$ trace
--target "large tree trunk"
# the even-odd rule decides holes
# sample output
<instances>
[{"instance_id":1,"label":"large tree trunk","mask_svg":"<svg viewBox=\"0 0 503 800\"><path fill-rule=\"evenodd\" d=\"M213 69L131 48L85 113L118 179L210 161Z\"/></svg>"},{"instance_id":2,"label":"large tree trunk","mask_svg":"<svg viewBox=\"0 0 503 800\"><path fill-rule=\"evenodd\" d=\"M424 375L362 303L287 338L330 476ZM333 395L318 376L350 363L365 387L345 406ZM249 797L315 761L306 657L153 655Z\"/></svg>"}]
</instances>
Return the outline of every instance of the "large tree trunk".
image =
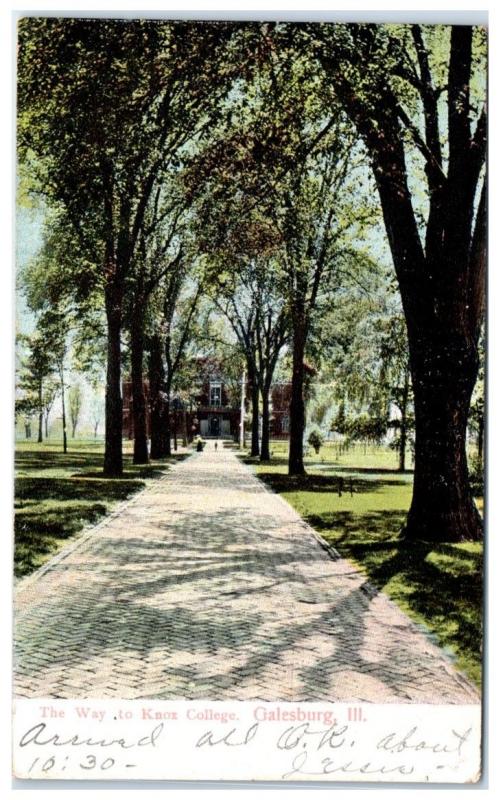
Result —
<instances>
[{"instance_id":1,"label":"large tree trunk","mask_svg":"<svg viewBox=\"0 0 503 800\"><path fill-rule=\"evenodd\" d=\"M131 330L131 368L133 411L134 437L133 464L147 464L149 459L148 451L146 405L143 381L143 359L144 347L143 318L141 313L135 310Z\"/></svg>"},{"instance_id":2,"label":"large tree trunk","mask_svg":"<svg viewBox=\"0 0 503 800\"><path fill-rule=\"evenodd\" d=\"M155 335L150 338L149 345L149 382L150 406L151 458L154 459L162 458L166 453L165 435L163 429L163 390L165 378L164 366L162 356L162 341L160 336Z\"/></svg>"},{"instance_id":3,"label":"large tree trunk","mask_svg":"<svg viewBox=\"0 0 503 800\"><path fill-rule=\"evenodd\" d=\"M270 387L266 384L262 390L262 435L261 444L260 461L270 461L270 432L269 425L270 421L269 406L269 401Z\"/></svg>"},{"instance_id":4,"label":"large tree trunk","mask_svg":"<svg viewBox=\"0 0 503 800\"><path fill-rule=\"evenodd\" d=\"M471 218L466 197L467 188L453 189L439 201L430 215L429 232L430 243L424 257L407 186L405 160L401 144L397 143L393 150L395 161L388 164L388 153L377 161L382 170L374 169L407 323L416 421L414 486L412 503L403 532L410 539L437 541L480 540L483 530L482 522L473 501L469 484L466 453L466 437L469 405L478 370L477 344L482 313L484 276L484 203L481 199L470 252Z\"/></svg>"},{"instance_id":5,"label":"large tree trunk","mask_svg":"<svg viewBox=\"0 0 503 800\"><path fill-rule=\"evenodd\" d=\"M303 458L303 442L305 423L304 384L304 364L305 336L300 323L294 330L293 338L291 396L290 405L290 431L289 464L288 474L292 476L305 474Z\"/></svg>"},{"instance_id":6,"label":"large tree trunk","mask_svg":"<svg viewBox=\"0 0 503 800\"><path fill-rule=\"evenodd\" d=\"M108 285L106 291L107 339L107 365L105 411L105 449L103 473L108 477L116 477L122 475L123 468L122 447L122 408L121 385L121 350L122 292L112 285Z\"/></svg>"},{"instance_id":7,"label":"large tree trunk","mask_svg":"<svg viewBox=\"0 0 503 800\"><path fill-rule=\"evenodd\" d=\"M416 433L413 496L403 535L409 538L431 541L463 541L481 539L483 532L482 521L473 501L469 483L466 450L466 434L470 400L477 373L478 357L476 343L470 343L460 335L456 341L447 319L443 337L433 337L419 346L416 341L411 347L411 362L415 402Z\"/></svg>"},{"instance_id":8,"label":"large tree trunk","mask_svg":"<svg viewBox=\"0 0 503 800\"><path fill-rule=\"evenodd\" d=\"M473 27L454 24L451 29L451 43L447 84L447 119L440 125L437 93L431 77L428 51L424 44L419 26L412 27L419 65L419 93L423 106L426 149L418 142L426 161L424 171L429 193L429 211L423 238L413 205L404 147L403 125L411 125L391 82L380 71L377 61L370 69L365 49L357 47L359 42L369 43L374 35L368 26L356 26L355 67L368 82L366 92L355 91L355 79L349 77L336 47L319 49L319 58L334 79L333 85L367 145L374 172L408 328L416 418L416 440L414 496L405 531L410 538L437 540L479 539L482 532L481 520L473 505L467 477L465 442L468 406L477 368L476 348L484 305L486 246L485 182L477 201L478 187L485 160L486 138L486 113L482 111L473 131L470 96ZM447 122L449 163L444 164L439 130ZM379 80L371 84L374 68Z\"/></svg>"},{"instance_id":9,"label":"large tree trunk","mask_svg":"<svg viewBox=\"0 0 503 800\"><path fill-rule=\"evenodd\" d=\"M252 414L251 437L251 456L260 456L259 437L259 388L255 381L252 378L251 394Z\"/></svg>"}]
</instances>

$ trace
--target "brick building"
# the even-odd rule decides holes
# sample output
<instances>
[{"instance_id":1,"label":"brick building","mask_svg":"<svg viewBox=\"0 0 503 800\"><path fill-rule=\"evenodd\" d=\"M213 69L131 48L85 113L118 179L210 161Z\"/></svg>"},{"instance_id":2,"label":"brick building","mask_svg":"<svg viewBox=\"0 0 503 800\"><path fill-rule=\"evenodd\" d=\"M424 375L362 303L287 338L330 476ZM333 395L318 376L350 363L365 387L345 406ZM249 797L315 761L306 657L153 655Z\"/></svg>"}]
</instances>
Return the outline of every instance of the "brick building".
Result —
<instances>
[{"instance_id":1,"label":"brick building","mask_svg":"<svg viewBox=\"0 0 503 800\"><path fill-rule=\"evenodd\" d=\"M238 440L241 414L240 403L240 385L230 382L217 362L210 359L199 359L199 376L191 399L182 401L178 396L171 397L170 408L170 430L180 436L186 435L189 440L198 435L204 438L220 438ZM289 439L289 407L291 392L290 382L279 382L272 385L270 404L270 434L273 439ZM123 407L123 436L132 440L134 433L132 407L132 386L130 380L125 380L122 385ZM144 392L147 399L147 435L150 435L149 383L144 380ZM249 390L247 386L246 395L246 406L249 410Z\"/></svg>"}]
</instances>

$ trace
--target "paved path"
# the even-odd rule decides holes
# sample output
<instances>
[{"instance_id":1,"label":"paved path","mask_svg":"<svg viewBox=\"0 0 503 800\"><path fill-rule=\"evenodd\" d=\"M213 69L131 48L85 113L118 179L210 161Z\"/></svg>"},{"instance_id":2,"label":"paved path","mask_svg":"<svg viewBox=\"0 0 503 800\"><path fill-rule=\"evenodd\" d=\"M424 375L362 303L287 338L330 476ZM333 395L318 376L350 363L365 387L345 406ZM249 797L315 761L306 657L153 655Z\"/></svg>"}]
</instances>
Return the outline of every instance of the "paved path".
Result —
<instances>
[{"instance_id":1,"label":"paved path","mask_svg":"<svg viewBox=\"0 0 503 800\"><path fill-rule=\"evenodd\" d=\"M446 657L383 593L377 593L350 563L327 552L312 529L279 497L269 492L229 450L215 450L211 442L202 454L194 454L151 485L45 569L22 581L16 593L17 632L15 691L18 696L158 698L173 699L358 700L380 702L472 703L480 698L470 683L455 671Z\"/></svg>"}]
</instances>

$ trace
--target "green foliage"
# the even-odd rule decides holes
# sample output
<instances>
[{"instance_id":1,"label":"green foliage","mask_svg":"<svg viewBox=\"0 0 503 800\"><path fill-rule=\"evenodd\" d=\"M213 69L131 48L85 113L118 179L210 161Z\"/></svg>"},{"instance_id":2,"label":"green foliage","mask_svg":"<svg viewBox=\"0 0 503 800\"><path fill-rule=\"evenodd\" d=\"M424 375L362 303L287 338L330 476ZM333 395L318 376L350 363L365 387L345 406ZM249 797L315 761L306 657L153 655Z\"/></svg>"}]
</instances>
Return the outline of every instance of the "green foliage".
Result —
<instances>
[{"instance_id":1,"label":"green foliage","mask_svg":"<svg viewBox=\"0 0 503 800\"><path fill-rule=\"evenodd\" d=\"M310 432L307 439L308 443L312 446L316 454L318 454L322 445L324 441L324 438L320 430L314 427Z\"/></svg>"},{"instance_id":2,"label":"green foliage","mask_svg":"<svg viewBox=\"0 0 503 800\"><path fill-rule=\"evenodd\" d=\"M72 427L72 437L75 438L76 431L79 420L82 405L83 395L81 386L78 384L73 384L68 391L68 402L70 419Z\"/></svg>"},{"instance_id":3,"label":"green foliage","mask_svg":"<svg viewBox=\"0 0 503 800\"><path fill-rule=\"evenodd\" d=\"M484 459L476 455L472 455L469 459L469 474L470 484L472 491L475 496L481 496L484 494L485 486L485 476Z\"/></svg>"},{"instance_id":4,"label":"green foliage","mask_svg":"<svg viewBox=\"0 0 503 800\"><path fill-rule=\"evenodd\" d=\"M30 414L36 412L41 416L49 413L59 387L57 382L59 370L65 354L67 345L67 330L65 318L56 310L48 309L38 315L36 326L32 334L28 336L22 335L18 338L18 346L24 349L25 355L21 355L17 381L16 413Z\"/></svg>"},{"instance_id":5,"label":"green foliage","mask_svg":"<svg viewBox=\"0 0 503 800\"><path fill-rule=\"evenodd\" d=\"M372 416L368 414L363 414L347 419L345 427L346 436L349 441L366 441L378 443L381 441L387 430L387 418L380 415Z\"/></svg>"},{"instance_id":6,"label":"green foliage","mask_svg":"<svg viewBox=\"0 0 503 800\"><path fill-rule=\"evenodd\" d=\"M343 435L347 432L346 425L346 408L344 400L340 402L337 413L332 422L331 426L331 430L338 432L339 434Z\"/></svg>"}]
</instances>

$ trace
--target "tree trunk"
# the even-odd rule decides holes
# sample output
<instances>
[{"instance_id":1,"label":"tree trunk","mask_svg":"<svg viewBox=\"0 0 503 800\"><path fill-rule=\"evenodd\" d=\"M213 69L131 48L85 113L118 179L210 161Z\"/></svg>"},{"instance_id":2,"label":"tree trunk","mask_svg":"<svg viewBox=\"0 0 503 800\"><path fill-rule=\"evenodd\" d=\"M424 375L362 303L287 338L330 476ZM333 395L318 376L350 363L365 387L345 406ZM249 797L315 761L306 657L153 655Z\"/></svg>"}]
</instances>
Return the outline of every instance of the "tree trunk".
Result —
<instances>
[{"instance_id":1,"label":"tree trunk","mask_svg":"<svg viewBox=\"0 0 503 800\"><path fill-rule=\"evenodd\" d=\"M163 456L171 456L171 420L170 391L169 384L166 388L166 398L163 405L162 416L163 442Z\"/></svg>"},{"instance_id":2,"label":"tree trunk","mask_svg":"<svg viewBox=\"0 0 503 800\"><path fill-rule=\"evenodd\" d=\"M65 455L67 452L67 439L66 416L65 398L64 375L63 367L61 364L60 369L61 396L62 408L62 417L63 439L63 451Z\"/></svg>"},{"instance_id":3,"label":"tree trunk","mask_svg":"<svg viewBox=\"0 0 503 800\"><path fill-rule=\"evenodd\" d=\"M405 472L407 436L408 429L407 420L407 416L409 393L409 378L408 373L405 376L403 389L402 392L402 400L400 408L401 417L400 424L399 458L399 463L398 472Z\"/></svg>"},{"instance_id":4,"label":"tree trunk","mask_svg":"<svg viewBox=\"0 0 503 800\"><path fill-rule=\"evenodd\" d=\"M407 187L404 151L394 148L395 164L388 163L389 155L381 159L375 173L391 250L399 283L408 332L416 422L414 483L412 503L403 532L404 536L413 540L452 541L481 540L483 524L473 501L469 484L466 453L466 436L469 404L478 369L477 345L483 305L484 268L484 204L481 198L475 226L471 253L469 243L472 222L467 207L466 187L457 189L455 184L444 190L443 201L436 211L437 228L430 223L431 238L439 238L438 247L430 246L424 258Z\"/></svg>"},{"instance_id":5,"label":"tree trunk","mask_svg":"<svg viewBox=\"0 0 503 800\"><path fill-rule=\"evenodd\" d=\"M146 404L143 381L143 357L144 349L143 318L141 312L135 309L133 322L131 328L131 369L134 433L133 464L146 464L149 460L147 434Z\"/></svg>"},{"instance_id":6,"label":"tree trunk","mask_svg":"<svg viewBox=\"0 0 503 800\"><path fill-rule=\"evenodd\" d=\"M414 482L412 503L403 532L403 536L416 540L450 542L482 539L483 523L472 499L469 481L466 451L466 434L470 400L478 369L478 355L475 341L471 345L460 334L456 339L447 319L444 323L446 329L418 347L416 342L411 347L411 363L415 402L416 433Z\"/></svg>"},{"instance_id":7,"label":"tree trunk","mask_svg":"<svg viewBox=\"0 0 503 800\"><path fill-rule=\"evenodd\" d=\"M177 410L175 409L173 417L173 440L174 450L176 453L178 449L177 432Z\"/></svg>"},{"instance_id":8,"label":"tree trunk","mask_svg":"<svg viewBox=\"0 0 503 800\"><path fill-rule=\"evenodd\" d=\"M406 446L406 424L402 418L400 425L400 431L399 454L399 461L398 472L405 472Z\"/></svg>"},{"instance_id":9,"label":"tree trunk","mask_svg":"<svg viewBox=\"0 0 503 800\"><path fill-rule=\"evenodd\" d=\"M269 421L270 417L269 412L269 399L270 389L268 385L265 385L262 390L262 437L261 444L260 461L270 461L270 438Z\"/></svg>"},{"instance_id":10,"label":"tree trunk","mask_svg":"<svg viewBox=\"0 0 503 800\"><path fill-rule=\"evenodd\" d=\"M31 439L31 424L26 422L25 423L25 438L27 439Z\"/></svg>"},{"instance_id":11,"label":"tree trunk","mask_svg":"<svg viewBox=\"0 0 503 800\"><path fill-rule=\"evenodd\" d=\"M122 408L121 385L121 347L122 295L120 291L112 286L107 286L106 292L107 340L107 365L105 411L105 449L103 474L108 477L116 477L122 475L123 469L122 444Z\"/></svg>"},{"instance_id":12,"label":"tree trunk","mask_svg":"<svg viewBox=\"0 0 503 800\"><path fill-rule=\"evenodd\" d=\"M188 435L187 416L187 412L185 406L183 410L183 414L182 443L183 447L187 447L188 441Z\"/></svg>"},{"instance_id":13,"label":"tree trunk","mask_svg":"<svg viewBox=\"0 0 503 800\"><path fill-rule=\"evenodd\" d=\"M251 456L260 456L259 439L259 389L256 381L252 379L251 395L252 407L252 417L251 440Z\"/></svg>"},{"instance_id":14,"label":"tree trunk","mask_svg":"<svg viewBox=\"0 0 503 800\"><path fill-rule=\"evenodd\" d=\"M485 418L481 417L478 422L477 439L477 452L479 461L483 461L484 449L484 419Z\"/></svg>"},{"instance_id":15,"label":"tree trunk","mask_svg":"<svg viewBox=\"0 0 503 800\"><path fill-rule=\"evenodd\" d=\"M95 422L94 427L94 436L95 440L97 438L97 434L98 430L99 422Z\"/></svg>"},{"instance_id":16,"label":"tree trunk","mask_svg":"<svg viewBox=\"0 0 503 800\"><path fill-rule=\"evenodd\" d=\"M149 341L149 389L150 411L150 429L151 437L150 454L152 459L158 459L165 455L165 445L163 433L163 418L162 414L163 406L163 389L165 377L162 355L162 341L160 336L154 334Z\"/></svg>"},{"instance_id":17,"label":"tree trunk","mask_svg":"<svg viewBox=\"0 0 503 800\"><path fill-rule=\"evenodd\" d=\"M49 431L48 423L49 413L51 412L47 412L45 415L44 419L45 433L45 438L48 439L48 429Z\"/></svg>"},{"instance_id":18,"label":"tree trunk","mask_svg":"<svg viewBox=\"0 0 503 800\"><path fill-rule=\"evenodd\" d=\"M305 475L305 471L303 459L303 442L305 423L304 384L304 361L305 337L300 323L294 330L292 356L292 378L291 385L290 418L289 476Z\"/></svg>"},{"instance_id":19,"label":"tree trunk","mask_svg":"<svg viewBox=\"0 0 503 800\"><path fill-rule=\"evenodd\" d=\"M477 201L478 186L485 160L486 140L485 110L471 133L470 80L473 28L455 24L451 29L451 42L447 80L447 106L448 164L443 165L439 129L439 113L426 53L420 65L427 151L425 173L429 186L429 212L422 238L412 200L410 175L406 161L403 130L404 116L400 95L395 95L391 82L380 78L362 94L355 90L354 76L348 77L336 47L319 49L320 60L334 80L333 85L366 144L370 155L408 328L416 420L415 472L413 500L405 531L410 538L457 541L481 538L482 524L472 500L467 477L465 442L468 406L474 383L477 361L475 353L484 306L486 247L486 180ZM365 54L354 64L366 78L372 75ZM368 41L369 29L356 27L356 33ZM445 358L445 341L452 343L450 358ZM423 47L419 25L413 39Z\"/></svg>"},{"instance_id":20,"label":"tree trunk","mask_svg":"<svg viewBox=\"0 0 503 800\"><path fill-rule=\"evenodd\" d=\"M72 421L72 437L74 440L76 432L77 422Z\"/></svg>"},{"instance_id":21,"label":"tree trunk","mask_svg":"<svg viewBox=\"0 0 503 800\"><path fill-rule=\"evenodd\" d=\"M43 420L42 397L42 380L40 380L38 385L39 407L38 433L38 443L42 443L43 439Z\"/></svg>"}]
</instances>

